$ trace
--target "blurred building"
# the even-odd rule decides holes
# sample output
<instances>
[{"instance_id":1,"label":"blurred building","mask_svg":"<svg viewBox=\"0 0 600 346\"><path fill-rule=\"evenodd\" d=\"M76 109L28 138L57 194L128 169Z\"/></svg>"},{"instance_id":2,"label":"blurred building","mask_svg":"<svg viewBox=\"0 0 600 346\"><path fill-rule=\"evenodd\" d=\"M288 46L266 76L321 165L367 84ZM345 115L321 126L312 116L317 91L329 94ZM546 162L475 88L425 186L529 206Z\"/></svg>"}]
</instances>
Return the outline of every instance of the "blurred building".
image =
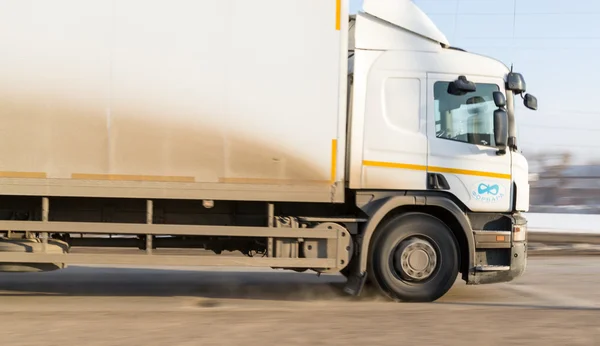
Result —
<instances>
[{"instance_id":1,"label":"blurred building","mask_svg":"<svg viewBox=\"0 0 600 346\"><path fill-rule=\"evenodd\" d=\"M530 180L531 188L531 196L530 203L532 212L579 212L600 213L600 165L574 165L570 166L560 165L545 166L542 171L535 173Z\"/></svg>"}]
</instances>

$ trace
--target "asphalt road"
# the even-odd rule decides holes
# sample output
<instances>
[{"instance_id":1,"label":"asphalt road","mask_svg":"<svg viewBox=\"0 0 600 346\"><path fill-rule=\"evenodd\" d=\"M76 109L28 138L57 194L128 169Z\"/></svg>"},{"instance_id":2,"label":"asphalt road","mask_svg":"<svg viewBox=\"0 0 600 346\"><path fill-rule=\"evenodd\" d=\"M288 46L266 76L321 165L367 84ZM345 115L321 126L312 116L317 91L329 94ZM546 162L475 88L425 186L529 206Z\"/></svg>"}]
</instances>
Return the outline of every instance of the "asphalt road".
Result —
<instances>
[{"instance_id":1,"label":"asphalt road","mask_svg":"<svg viewBox=\"0 0 600 346\"><path fill-rule=\"evenodd\" d=\"M513 283L486 286L468 287L459 281L448 295L438 302L429 304L401 304L386 302L370 291L361 299L351 299L340 292L343 278L336 276L323 276L275 271L174 268L128 269L93 267L74 267L58 272L33 274L0 274L0 340L2 345L143 345L147 346L206 345L395 345L600 345L600 257L533 257L525 277Z\"/></svg>"}]
</instances>

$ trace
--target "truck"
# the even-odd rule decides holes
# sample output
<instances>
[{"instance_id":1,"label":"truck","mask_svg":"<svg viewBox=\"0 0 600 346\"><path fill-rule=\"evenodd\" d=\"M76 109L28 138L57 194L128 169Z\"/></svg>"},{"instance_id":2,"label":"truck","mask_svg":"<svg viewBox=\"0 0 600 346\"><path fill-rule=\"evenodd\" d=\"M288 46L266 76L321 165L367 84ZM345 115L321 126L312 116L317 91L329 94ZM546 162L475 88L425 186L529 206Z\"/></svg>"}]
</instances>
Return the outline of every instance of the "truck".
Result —
<instances>
[{"instance_id":1,"label":"truck","mask_svg":"<svg viewBox=\"0 0 600 346\"><path fill-rule=\"evenodd\" d=\"M348 0L30 0L3 0L0 5L0 272L39 272L63 269L69 265L202 266L258 267L345 275L344 293L359 296L367 283L378 289L383 296L398 302L433 302L444 296L459 278L471 286L511 281L524 273L527 260L528 163L518 146L516 104L520 96L526 109L537 110L537 98L527 93L524 77L498 60L451 46L443 33L417 5L407 0L365 0L361 11L351 14Z\"/></svg>"}]
</instances>

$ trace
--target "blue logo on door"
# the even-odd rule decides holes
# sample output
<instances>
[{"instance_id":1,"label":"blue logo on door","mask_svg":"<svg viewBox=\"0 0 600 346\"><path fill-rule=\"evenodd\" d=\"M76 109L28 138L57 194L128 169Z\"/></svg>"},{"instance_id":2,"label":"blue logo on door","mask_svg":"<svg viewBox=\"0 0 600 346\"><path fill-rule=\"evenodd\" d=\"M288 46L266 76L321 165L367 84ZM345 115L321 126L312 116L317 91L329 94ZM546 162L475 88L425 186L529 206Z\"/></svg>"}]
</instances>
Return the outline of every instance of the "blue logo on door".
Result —
<instances>
[{"instance_id":1,"label":"blue logo on door","mask_svg":"<svg viewBox=\"0 0 600 346\"><path fill-rule=\"evenodd\" d=\"M484 183L480 183L478 187L478 193L481 195L488 195L497 196L499 193L500 188L498 184L489 185Z\"/></svg>"},{"instance_id":2,"label":"blue logo on door","mask_svg":"<svg viewBox=\"0 0 600 346\"><path fill-rule=\"evenodd\" d=\"M496 183L490 182L481 182L472 187L471 193L471 197L475 200L482 203L497 203L501 201L505 196L505 190L504 186Z\"/></svg>"}]
</instances>

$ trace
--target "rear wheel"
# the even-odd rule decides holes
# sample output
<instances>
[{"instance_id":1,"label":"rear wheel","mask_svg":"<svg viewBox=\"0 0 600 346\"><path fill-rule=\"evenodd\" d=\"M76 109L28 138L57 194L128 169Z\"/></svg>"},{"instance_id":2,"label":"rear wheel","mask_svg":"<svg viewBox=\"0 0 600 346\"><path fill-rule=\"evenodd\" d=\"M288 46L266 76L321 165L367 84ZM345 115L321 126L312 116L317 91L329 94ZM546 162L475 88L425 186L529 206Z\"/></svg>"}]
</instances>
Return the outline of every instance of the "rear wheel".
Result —
<instances>
[{"instance_id":1,"label":"rear wheel","mask_svg":"<svg viewBox=\"0 0 600 346\"><path fill-rule=\"evenodd\" d=\"M428 214L416 213L407 213L393 218L385 223L376 233L372 241L369 256L369 275L377 287L387 296L393 300L411 302L430 302L439 299L451 288L457 277L459 269L459 252L457 242L448 226L438 219Z\"/></svg>"}]
</instances>

